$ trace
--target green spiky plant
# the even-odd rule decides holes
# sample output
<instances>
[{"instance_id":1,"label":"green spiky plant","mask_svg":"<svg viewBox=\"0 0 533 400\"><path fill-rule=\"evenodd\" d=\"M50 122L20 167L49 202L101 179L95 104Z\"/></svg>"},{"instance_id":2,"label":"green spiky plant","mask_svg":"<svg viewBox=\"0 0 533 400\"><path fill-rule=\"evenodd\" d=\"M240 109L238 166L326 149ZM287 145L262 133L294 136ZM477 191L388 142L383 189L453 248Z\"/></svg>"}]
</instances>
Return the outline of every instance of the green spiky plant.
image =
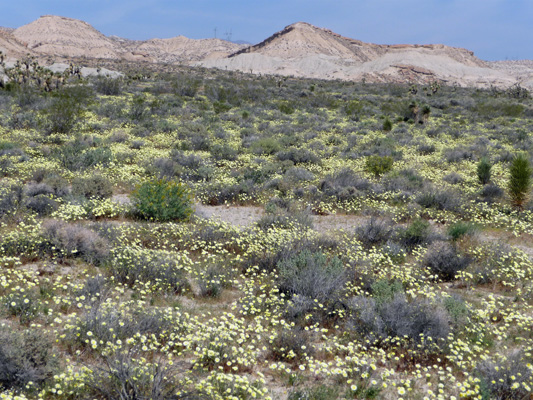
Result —
<instances>
[{"instance_id":1,"label":"green spiky plant","mask_svg":"<svg viewBox=\"0 0 533 400\"><path fill-rule=\"evenodd\" d=\"M482 157L477 166L477 174L479 182L484 185L489 183L491 178L491 172L492 166L489 161L486 157Z\"/></svg>"},{"instance_id":2,"label":"green spiky plant","mask_svg":"<svg viewBox=\"0 0 533 400\"><path fill-rule=\"evenodd\" d=\"M513 205L518 209L522 209L524 204L527 200L531 182L531 177L532 169L528 158L523 154L519 154L511 161L510 172L510 178L508 186L510 198Z\"/></svg>"}]
</instances>

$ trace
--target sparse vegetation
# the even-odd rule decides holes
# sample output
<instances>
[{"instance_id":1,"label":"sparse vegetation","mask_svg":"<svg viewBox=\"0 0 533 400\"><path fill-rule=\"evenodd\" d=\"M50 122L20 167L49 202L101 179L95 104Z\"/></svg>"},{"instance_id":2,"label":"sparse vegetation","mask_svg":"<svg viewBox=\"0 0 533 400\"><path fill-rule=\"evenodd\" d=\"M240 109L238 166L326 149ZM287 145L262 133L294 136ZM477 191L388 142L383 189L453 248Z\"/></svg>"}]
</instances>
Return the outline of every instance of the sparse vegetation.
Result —
<instances>
[{"instance_id":1,"label":"sparse vegetation","mask_svg":"<svg viewBox=\"0 0 533 400\"><path fill-rule=\"evenodd\" d=\"M533 375L529 363L532 348L533 266L529 233L533 231L529 159L533 156L531 112L533 100L517 87L507 93L434 84L406 86L247 75L242 73L160 65L149 71L123 62L124 78L79 79L75 67L57 88L38 88L29 66L31 85L10 81L0 91L0 397L26 399L152 398L157 399L387 399L406 398L524 399L533 391Z\"/></svg>"}]
</instances>

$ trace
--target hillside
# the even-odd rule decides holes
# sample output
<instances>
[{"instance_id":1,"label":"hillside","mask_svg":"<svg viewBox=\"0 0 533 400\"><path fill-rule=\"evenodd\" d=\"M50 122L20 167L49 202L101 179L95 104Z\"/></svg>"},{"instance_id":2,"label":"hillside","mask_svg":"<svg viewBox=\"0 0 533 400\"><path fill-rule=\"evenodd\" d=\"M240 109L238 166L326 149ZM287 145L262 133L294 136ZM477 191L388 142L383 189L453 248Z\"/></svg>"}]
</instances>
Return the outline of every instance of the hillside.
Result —
<instances>
[{"instance_id":1,"label":"hillside","mask_svg":"<svg viewBox=\"0 0 533 400\"><path fill-rule=\"evenodd\" d=\"M20 41L27 43L28 47L38 53L53 56L80 57L97 58L122 58L121 49L111 40L84 21L62 17L47 15L41 17L35 21L14 30L13 35Z\"/></svg>"},{"instance_id":2,"label":"hillside","mask_svg":"<svg viewBox=\"0 0 533 400\"><path fill-rule=\"evenodd\" d=\"M19 41L12 35L11 31L7 28L0 28L0 51L7 56L8 59L12 59L19 58L31 52L24 44Z\"/></svg>"},{"instance_id":3,"label":"hillside","mask_svg":"<svg viewBox=\"0 0 533 400\"><path fill-rule=\"evenodd\" d=\"M209 58L226 56L243 48L243 46L218 39L209 39L195 40L180 36L168 39L153 39L145 41L136 41L113 36L109 38L84 21L69 18L47 15L15 30L13 34L18 40L27 44L29 48L40 54L52 56L73 57L80 57L119 60L123 59L130 60L142 59L157 63L161 62L166 63L197 61Z\"/></svg>"},{"instance_id":4,"label":"hillside","mask_svg":"<svg viewBox=\"0 0 533 400\"><path fill-rule=\"evenodd\" d=\"M51 15L47 15L14 30L0 28L0 47L13 58L21 57L29 52L42 57L60 58L59 62L66 62L65 58L82 58L86 60L133 61L143 61L159 64L182 64L255 73L322 79L333 79L388 83L417 83L424 84L437 81L449 85L485 87L509 87L518 83L527 88L533 89L533 67L526 62L521 64L514 62L489 63L479 59L470 50L438 44L418 45L387 45L367 43L340 35L328 29L320 28L304 22L299 22L286 27L256 45L250 46L217 39L191 39L184 36L178 36L166 39L132 40L114 36L106 36L84 21Z\"/></svg>"},{"instance_id":5,"label":"hillside","mask_svg":"<svg viewBox=\"0 0 533 400\"><path fill-rule=\"evenodd\" d=\"M201 66L266 74L292 75L302 77L351 80L363 80L377 82L415 82L422 83L434 81L465 86L507 86L516 82L516 78L505 71L492 69L483 61L474 56L473 52L460 48L456 48L443 45L380 45L368 43L344 37L329 30L316 27L307 23L300 22L288 26L260 43L237 52L224 59L204 61Z\"/></svg>"},{"instance_id":6,"label":"hillside","mask_svg":"<svg viewBox=\"0 0 533 400\"><path fill-rule=\"evenodd\" d=\"M134 51L141 54L145 54L158 62L169 62L167 63L180 62L199 61L204 59L225 57L241 49L245 46L226 41L219 39L190 39L184 36L179 36L167 39L152 39L145 41L134 43Z\"/></svg>"}]
</instances>

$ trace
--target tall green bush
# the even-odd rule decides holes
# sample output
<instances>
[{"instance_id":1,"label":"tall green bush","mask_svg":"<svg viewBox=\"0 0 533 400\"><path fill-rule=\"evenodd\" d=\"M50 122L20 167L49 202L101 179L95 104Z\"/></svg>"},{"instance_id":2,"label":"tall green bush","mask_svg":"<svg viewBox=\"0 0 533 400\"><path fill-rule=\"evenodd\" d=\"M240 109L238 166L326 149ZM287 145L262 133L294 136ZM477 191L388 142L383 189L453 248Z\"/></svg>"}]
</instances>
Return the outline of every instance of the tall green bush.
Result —
<instances>
[{"instance_id":1,"label":"tall green bush","mask_svg":"<svg viewBox=\"0 0 533 400\"><path fill-rule=\"evenodd\" d=\"M491 176L491 171L492 167L489 161L486 157L482 157L477 166L477 175L480 183L484 185L490 182Z\"/></svg>"},{"instance_id":2,"label":"tall green bush","mask_svg":"<svg viewBox=\"0 0 533 400\"><path fill-rule=\"evenodd\" d=\"M510 178L508 187L512 205L520 209L522 208L527 199L531 183L531 177L532 169L528 158L523 154L519 154L511 161L510 172Z\"/></svg>"},{"instance_id":3,"label":"tall green bush","mask_svg":"<svg viewBox=\"0 0 533 400\"><path fill-rule=\"evenodd\" d=\"M392 170L394 161L392 157L386 156L372 155L374 156L370 156L366 159L365 168L366 170L371 173L377 178L386 173Z\"/></svg>"},{"instance_id":4,"label":"tall green bush","mask_svg":"<svg viewBox=\"0 0 533 400\"><path fill-rule=\"evenodd\" d=\"M158 221L187 220L193 212L192 205L192 197L188 188L179 182L164 180L166 179L159 179L145 182L136 188L132 195L133 203L139 212L144 218Z\"/></svg>"}]
</instances>

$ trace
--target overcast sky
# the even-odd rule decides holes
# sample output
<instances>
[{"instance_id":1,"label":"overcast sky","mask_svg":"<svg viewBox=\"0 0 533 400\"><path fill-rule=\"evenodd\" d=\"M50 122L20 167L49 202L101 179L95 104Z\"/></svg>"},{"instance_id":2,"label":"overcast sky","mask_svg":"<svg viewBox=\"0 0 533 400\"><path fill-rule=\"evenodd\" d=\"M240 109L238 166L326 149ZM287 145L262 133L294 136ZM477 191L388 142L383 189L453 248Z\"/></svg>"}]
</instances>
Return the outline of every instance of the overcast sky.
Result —
<instances>
[{"instance_id":1,"label":"overcast sky","mask_svg":"<svg viewBox=\"0 0 533 400\"><path fill-rule=\"evenodd\" d=\"M533 0L271 0L267 1L247 0L69 0L0 0L2 4L0 16L0 26L16 28L32 21L45 14L59 15L84 20L106 35L115 35L131 39L166 38L181 35L196 39L214 37L216 28L218 38L227 38L231 32L231 40L244 40L256 44L292 22L303 21L326 28L345 36L369 42L384 44L414 43L419 44L437 43L466 48L473 51L479 57L486 60L521 59L533 59Z\"/></svg>"}]
</instances>

